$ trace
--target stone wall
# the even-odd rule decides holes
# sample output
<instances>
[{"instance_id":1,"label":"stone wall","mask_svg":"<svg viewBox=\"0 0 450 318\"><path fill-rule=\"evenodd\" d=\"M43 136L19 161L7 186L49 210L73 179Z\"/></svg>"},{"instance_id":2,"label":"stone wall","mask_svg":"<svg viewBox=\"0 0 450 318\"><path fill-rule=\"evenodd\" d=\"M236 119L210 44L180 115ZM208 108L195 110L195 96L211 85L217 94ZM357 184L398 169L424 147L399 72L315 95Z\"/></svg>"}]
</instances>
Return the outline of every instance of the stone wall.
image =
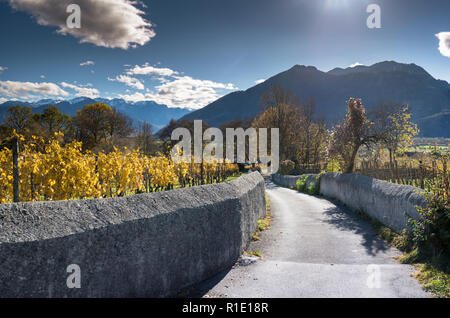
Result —
<instances>
[{"instance_id":1,"label":"stone wall","mask_svg":"<svg viewBox=\"0 0 450 318\"><path fill-rule=\"evenodd\" d=\"M352 209L364 212L390 228L399 231L405 228L409 217L419 220L420 216L415 206L424 206L426 202L424 196L419 193L421 189L410 186L396 184L357 174L350 174L328 173L321 177L320 192L326 196L337 199L345 204Z\"/></svg>"},{"instance_id":2,"label":"stone wall","mask_svg":"<svg viewBox=\"0 0 450 318\"><path fill-rule=\"evenodd\" d=\"M208 278L233 265L250 241L258 219L265 217L265 204L264 181L260 174L256 172L229 182L156 193L135 195L121 198L9 204L0 205L0 297L161 297L175 295L179 290ZM81 288L68 288L66 281L70 274L67 269L72 263L80 266Z\"/></svg>"},{"instance_id":3,"label":"stone wall","mask_svg":"<svg viewBox=\"0 0 450 318\"><path fill-rule=\"evenodd\" d=\"M289 175L273 174L272 177L272 181L275 183L284 187L293 188L291 187L296 188L297 182L299 180L305 177L306 175L306 188L310 187L312 183L316 182L316 177L319 175L315 174L309 174L299 175L293 176L295 175Z\"/></svg>"}]
</instances>

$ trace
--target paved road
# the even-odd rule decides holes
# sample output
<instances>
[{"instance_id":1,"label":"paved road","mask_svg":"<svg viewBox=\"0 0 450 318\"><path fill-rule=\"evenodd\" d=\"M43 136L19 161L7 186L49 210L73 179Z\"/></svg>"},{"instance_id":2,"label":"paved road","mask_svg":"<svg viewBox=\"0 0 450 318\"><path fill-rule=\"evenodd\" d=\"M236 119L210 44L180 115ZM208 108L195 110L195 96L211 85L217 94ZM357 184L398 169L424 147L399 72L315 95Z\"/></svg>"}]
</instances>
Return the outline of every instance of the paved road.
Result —
<instances>
[{"instance_id":1,"label":"paved road","mask_svg":"<svg viewBox=\"0 0 450 318\"><path fill-rule=\"evenodd\" d=\"M191 294L192 296L215 297L267 297L271 298L284 297L428 297L429 295L423 291L416 280L410 276L415 271L411 266L399 264L393 259L401 253L390 247L383 241L378 239L371 225L355 216L343 207L322 198L311 196L277 186L267 180L266 186L271 202L271 210L274 217L271 228L261 235L261 241L251 243L249 250L259 249L263 258L247 266L238 263L231 269L197 286Z\"/></svg>"}]
</instances>

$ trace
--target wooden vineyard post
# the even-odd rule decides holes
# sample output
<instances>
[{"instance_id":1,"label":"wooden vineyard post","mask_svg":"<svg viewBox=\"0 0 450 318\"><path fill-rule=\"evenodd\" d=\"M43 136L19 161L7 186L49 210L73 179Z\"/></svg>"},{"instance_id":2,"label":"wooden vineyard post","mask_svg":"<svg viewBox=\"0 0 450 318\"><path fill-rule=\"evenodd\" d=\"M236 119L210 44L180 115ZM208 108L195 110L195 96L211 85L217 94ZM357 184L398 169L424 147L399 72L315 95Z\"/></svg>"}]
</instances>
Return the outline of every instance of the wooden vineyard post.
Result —
<instances>
[{"instance_id":1,"label":"wooden vineyard post","mask_svg":"<svg viewBox=\"0 0 450 318\"><path fill-rule=\"evenodd\" d=\"M19 142L17 137L16 137L12 139L12 143L13 175L13 202L20 202L19 189L19 165L18 161L19 151Z\"/></svg>"},{"instance_id":2,"label":"wooden vineyard post","mask_svg":"<svg viewBox=\"0 0 450 318\"><path fill-rule=\"evenodd\" d=\"M31 197L30 195L31 201L33 201L35 200L35 189L34 180L34 176L33 172L31 172L30 177L30 183Z\"/></svg>"},{"instance_id":3,"label":"wooden vineyard post","mask_svg":"<svg viewBox=\"0 0 450 318\"><path fill-rule=\"evenodd\" d=\"M420 187L423 189L425 189L424 176L424 168L421 162L420 164Z\"/></svg>"},{"instance_id":4,"label":"wooden vineyard post","mask_svg":"<svg viewBox=\"0 0 450 318\"><path fill-rule=\"evenodd\" d=\"M201 185L204 185L204 170L203 157L202 159L200 168L201 172L200 170Z\"/></svg>"}]
</instances>

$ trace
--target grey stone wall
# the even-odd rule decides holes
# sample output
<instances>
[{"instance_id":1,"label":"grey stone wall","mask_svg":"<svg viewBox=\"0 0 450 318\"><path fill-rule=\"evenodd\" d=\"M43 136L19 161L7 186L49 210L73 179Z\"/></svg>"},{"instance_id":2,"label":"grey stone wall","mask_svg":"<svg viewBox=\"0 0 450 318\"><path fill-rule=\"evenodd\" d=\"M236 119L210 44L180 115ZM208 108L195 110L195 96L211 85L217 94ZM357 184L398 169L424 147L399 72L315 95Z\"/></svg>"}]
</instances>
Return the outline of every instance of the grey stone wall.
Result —
<instances>
[{"instance_id":1,"label":"grey stone wall","mask_svg":"<svg viewBox=\"0 0 450 318\"><path fill-rule=\"evenodd\" d=\"M276 174L272 174L272 176L271 177L273 182L284 187L289 187L287 188L296 187L296 181L302 177L299 175L286 175Z\"/></svg>"},{"instance_id":2,"label":"grey stone wall","mask_svg":"<svg viewBox=\"0 0 450 318\"><path fill-rule=\"evenodd\" d=\"M399 231L405 228L409 217L419 220L420 216L415 206L423 206L426 204L424 196L418 193L422 190L411 186L400 185L357 174L349 174L327 173L321 177L320 191L323 195L337 199L345 204L352 209L362 211L389 227L395 230Z\"/></svg>"},{"instance_id":3,"label":"grey stone wall","mask_svg":"<svg viewBox=\"0 0 450 318\"><path fill-rule=\"evenodd\" d=\"M160 297L173 295L183 288L208 278L233 265L250 241L258 219L265 217L265 204L264 181L260 174L256 172L230 182L149 194L136 195L122 198L26 203L0 205L0 297ZM69 274L66 270L69 264L78 264L81 270L81 288L69 289L65 283Z\"/></svg>"},{"instance_id":4,"label":"grey stone wall","mask_svg":"<svg viewBox=\"0 0 450 318\"><path fill-rule=\"evenodd\" d=\"M306 188L309 188L316 180L317 174L309 174L293 176L294 175L289 175L273 174L272 177L272 181L275 183L284 187L292 188L292 187L296 188L297 181L301 179L306 176L307 176L307 180L306 181L307 185Z\"/></svg>"}]
</instances>

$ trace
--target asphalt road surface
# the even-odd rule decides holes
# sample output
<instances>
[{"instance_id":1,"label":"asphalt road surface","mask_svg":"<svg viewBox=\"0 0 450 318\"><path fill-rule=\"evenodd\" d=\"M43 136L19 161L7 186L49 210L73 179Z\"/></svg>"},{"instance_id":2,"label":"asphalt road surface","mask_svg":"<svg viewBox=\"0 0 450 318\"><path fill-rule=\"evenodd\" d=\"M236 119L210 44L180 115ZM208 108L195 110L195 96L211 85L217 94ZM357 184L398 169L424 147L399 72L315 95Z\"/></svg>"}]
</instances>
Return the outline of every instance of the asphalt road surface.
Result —
<instances>
[{"instance_id":1,"label":"asphalt road surface","mask_svg":"<svg viewBox=\"0 0 450 318\"><path fill-rule=\"evenodd\" d=\"M262 258L255 261L241 260L232 268L193 288L189 293L194 297L265 297L269 298L292 297L430 297L421 288L419 284L411 275L414 271L413 267L397 263L394 258L402 254L378 238L372 226L342 206L323 198L308 195L274 185L271 181L266 181L266 189L270 199L273 218L271 227L260 235L261 240L250 244L248 251L260 250Z\"/></svg>"}]
</instances>

